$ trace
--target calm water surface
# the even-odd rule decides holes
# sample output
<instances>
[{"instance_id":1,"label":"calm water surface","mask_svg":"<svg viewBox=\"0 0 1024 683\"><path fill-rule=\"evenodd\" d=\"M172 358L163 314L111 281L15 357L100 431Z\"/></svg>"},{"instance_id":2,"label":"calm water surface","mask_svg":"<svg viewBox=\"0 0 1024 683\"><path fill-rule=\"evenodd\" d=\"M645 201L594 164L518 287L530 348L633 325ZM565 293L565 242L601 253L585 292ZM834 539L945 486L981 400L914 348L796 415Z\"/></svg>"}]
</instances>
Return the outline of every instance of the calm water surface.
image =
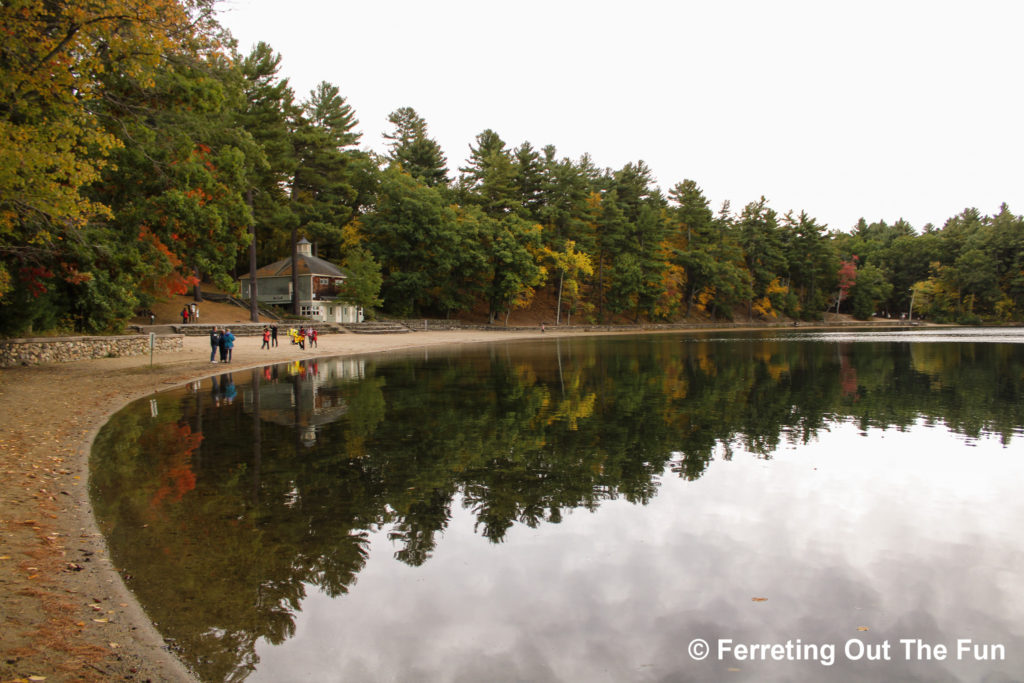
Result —
<instances>
[{"instance_id":1,"label":"calm water surface","mask_svg":"<svg viewBox=\"0 0 1024 683\"><path fill-rule=\"evenodd\" d=\"M94 507L116 564L164 636L191 668L208 681L392 680L477 681L1020 680L1024 673L1024 331L1016 329L856 333L736 334L702 338L667 334L548 340L304 362L224 374L130 405L111 420L94 443L91 483Z\"/></svg>"}]
</instances>

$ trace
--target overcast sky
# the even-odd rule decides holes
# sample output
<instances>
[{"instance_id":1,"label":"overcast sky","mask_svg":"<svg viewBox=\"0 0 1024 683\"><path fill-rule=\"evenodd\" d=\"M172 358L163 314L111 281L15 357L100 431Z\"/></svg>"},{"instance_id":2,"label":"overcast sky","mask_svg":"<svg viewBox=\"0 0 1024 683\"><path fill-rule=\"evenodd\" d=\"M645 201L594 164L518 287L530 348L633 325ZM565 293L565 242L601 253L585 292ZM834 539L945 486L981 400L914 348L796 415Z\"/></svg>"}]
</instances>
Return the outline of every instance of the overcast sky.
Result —
<instances>
[{"instance_id":1,"label":"overcast sky","mask_svg":"<svg viewBox=\"0 0 1024 683\"><path fill-rule=\"evenodd\" d=\"M562 158L590 154L597 167L618 169L630 161L645 160L663 191L686 179L696 180L716 210L727 199L735 212L764 195L779 213L804 210L833 229L850 229L860 217L892 223L902 217L919 229L929 222L937 226L969 206L993 215L1005 201L1016 214L1024 213L1024 60L1019 42L1024 24L1024 3L1017 0L837 2L822 1L520 0L515 3L462 0L365 0L223 0L220 21L234 33L243 54L262 39L283 56L282 70L300 100L321 80L336 84L357 113L363 147L384 152L388 113L410 105L427 121L429 134L440 143L453 173L464 164L477 133L491 127L512 148L527 140L537 149L552 143Z\"/></svg>"}]
</instances>

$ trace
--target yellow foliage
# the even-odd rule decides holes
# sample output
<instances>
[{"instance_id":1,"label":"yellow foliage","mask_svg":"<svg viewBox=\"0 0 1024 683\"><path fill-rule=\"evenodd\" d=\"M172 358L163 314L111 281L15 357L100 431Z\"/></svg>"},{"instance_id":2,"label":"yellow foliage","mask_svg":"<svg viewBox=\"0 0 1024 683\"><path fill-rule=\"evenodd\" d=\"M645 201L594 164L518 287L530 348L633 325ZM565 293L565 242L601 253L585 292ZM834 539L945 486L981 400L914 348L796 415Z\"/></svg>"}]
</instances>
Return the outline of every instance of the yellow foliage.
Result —
<instances>
[{"instance_id":1,"label":"yellow foliage","mask_svg":"<svg viewBox=\"0 0 1024 683\"><path fill-rule=\"evenodd\" d=\"M754 313L764 318L777 319L779 314L775 311L771 301L772 295L788 295L789 287L781 284L779 278L775 278L770 282L766 288L764 296L754 301L752 307Z\"/></svg>"},{"instance_id":2,"label":"yellow foliage","mask_svg":"<svg viewBox=\"0 0 1024 683\"><path fill-rule=\"evenodd\" d=\"M559 402L556 408L548 417L547 424L551 424L555 422L566 422L571 430L576 430L578 426L578 420L592 416L596 403L596 393L590 393L585 396L568 398Z\"/></svg>"},{"instance_id":3,"label":"yellow foliage","mask_svg":"<svg viewBox=\"0 0 1024 683\"><path fill-rule=\"evenodd\" d=\"M120 76L144 83L170 52L184 48L198 50L205 44L196 39L197 30L183 3L172 0L106 0L102 2L81 2L77 0L16 0L0 3L0 26L3 30L4 58L0 66L0 100L6 104L0 115L0 234L11 233L28 217L42 217L54 224L71 228L96 215L109 215L107 208L82 196L81 189L98 179L110 151L121 143L111 133L105 132L89 108L89 102L102 96L102 84L97 77L114 64ZM53 235L38 233L21 237L44 245L53 241Z\"/></svg>"},{"instance_id":4,"label":"yellow foliage","mask_svg":"<svg viewBox=\"0 0 1024 683\"><path fill-rule=\"evenodd\" d=\"M782 361L773 361L777 356L777 346L767 346L759 347L754 356L755 359L763 363L769 375L772 379L777 381L786 373L790 370L790 366L788 362Z\"/></svg>"},{"instance_id":5,"label":"yellow foliage","mask_svg":"<svg viewBox=\"0 0 1024 683\"><path fill-rule=\"evenodd\" d=\"M995 311L998 319L1008 322L1016 319L1015 312L1015 305L1013 301L1004 295L995 305Z\"/></svg>"},{"instance_id":6,"label":"yellow foliage","mask_svg":"<svg viewBox=\"0 0 1024 683\"><path fill-rule=\"evenodd\" d=\"M773 311L771 303L768 297L766 296L753 301L752 308L754 314L764 318L776 318L777 314Z\"/></svg>"},{"instance_id":7,"label":"yellow foliage","mask_svg":"<svg viewBox=\"0 0 1024 683\"><path fill-rule=\"evenodd\" d=\"M356 218L343 226L342 231L342 250L347 251L362 245L365 242L366 238L362 230L362 226L359 218Z\"/></svg>"},{"instance_id":8,"label":"yellow foliage","mask_svg":"<svg viewBox=\"0 0 1024 683\"><path fill-rule=\"evenodd\" d=\"M766 296L770 296L774 294L782 294L784 295L789 293L789 287L786 285L782 285L779 278L774 278L769 284L766 289Z\"/></svg>"},{"instance_id":9,"label":"yellow foliage","mask_svg":"<svg viewBox=\"0 0 1024 683\"><path fill-rule=\"evenodd\" d=\"M713 353L709 345L705 343L701 343L691 346L694 350L697 359L698 367L707 375L712 377L717 375L717 365L713 358Z\"/></svg>"},{"instance_id":10,"label":"yellow foliage","mask_svg":"<svg viewBox=\"0 0 1024 683\"><path fill-rule=\"evenodd\" d=\"M704 288L695 298L695 308L698 313L702 313L706 311L707 307L714 298L716 293L716 289L710 286Z\"/></svg>"},{"instance_id":11,"label":"yellow foliage","mask_svg":"<svg viewBox=\"0 0 1024 683\"><path fill-rule=\"evenodd\" d=\"M655 303L653 311L655 315L668 316L679 310L684 295L687 276L685 269L681 266L669 263L665 263L662 271L663 275L660 287L661 294Z\"/></svg>"},{"instance_id":12,"label":"yellow foliage","mask_svg":"<svg viewBox=\"0 0 1024 683\"><path fill-rule=\"evenodd\" d=\"M9 272L4 264L0 262L0 300L1 302L5 294L11 290L13 286L11 277Z\"/></svg>"}]
</instances>

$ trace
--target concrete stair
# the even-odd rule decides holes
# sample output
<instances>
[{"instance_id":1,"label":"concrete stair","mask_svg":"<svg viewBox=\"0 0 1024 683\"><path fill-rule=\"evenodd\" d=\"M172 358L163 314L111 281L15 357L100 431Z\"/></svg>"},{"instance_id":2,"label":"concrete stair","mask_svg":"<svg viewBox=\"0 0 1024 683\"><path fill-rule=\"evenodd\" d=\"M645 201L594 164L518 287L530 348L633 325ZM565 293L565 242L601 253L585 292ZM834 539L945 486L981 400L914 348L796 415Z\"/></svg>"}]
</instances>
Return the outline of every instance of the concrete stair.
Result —
<instances>
[{"instance_id":1,"label":"concrete stair","mask_svg":"<svg viewBox=\"0 0 1024 683\"><path fill-rule=\"evenodd\" d=\"M341 323L340 326L349 332L359 334L384 334L407 333L413 331L404 324L396 321L365 321L360 323Z\"/></svg>"}]
</instances>

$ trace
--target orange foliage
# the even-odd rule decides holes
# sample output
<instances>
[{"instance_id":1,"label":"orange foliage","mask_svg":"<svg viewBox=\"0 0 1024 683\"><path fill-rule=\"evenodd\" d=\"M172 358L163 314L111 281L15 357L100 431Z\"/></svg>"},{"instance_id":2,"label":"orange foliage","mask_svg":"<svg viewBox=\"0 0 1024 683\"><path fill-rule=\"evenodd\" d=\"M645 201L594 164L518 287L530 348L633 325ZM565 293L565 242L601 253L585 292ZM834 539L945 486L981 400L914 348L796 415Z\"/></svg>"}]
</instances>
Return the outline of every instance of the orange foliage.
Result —
<instances>
[{"instance_id":1,"label":"orange foliage","mask_svg":"<svg viewBox=\"0 0 1024 683\"><path fill-rule=\"evenodd\" d=\"M196 485L196 475L191 469L191 456L203 439L202 433L193 433L190 426L186 425L168 425L167 436L160 440L174 450L166 462L167 466L161 477L161 486L155 493L150 503L152 508L158 508L165 502L180 502L185 494L194 489Z\"/></svg>"},{"instance_id":2,"label":"orange foliage","mask_svg":"<svg viewBox=\"0 0 1024 683\"><path fill-rule=\"evenodd\" d=\"M179 295L187 293L188 289L198 283L197 278L191 273L184 270L182 261L146 225L141 225L139 231L139 240L150 246L164 257L170 269L170 273L162 276L156 275L143 283L144 287L149 293L159 296L165 296L169 294ZM173 239L178 239L177 235L172 235Z\"/></svg>"}]
</instances>

